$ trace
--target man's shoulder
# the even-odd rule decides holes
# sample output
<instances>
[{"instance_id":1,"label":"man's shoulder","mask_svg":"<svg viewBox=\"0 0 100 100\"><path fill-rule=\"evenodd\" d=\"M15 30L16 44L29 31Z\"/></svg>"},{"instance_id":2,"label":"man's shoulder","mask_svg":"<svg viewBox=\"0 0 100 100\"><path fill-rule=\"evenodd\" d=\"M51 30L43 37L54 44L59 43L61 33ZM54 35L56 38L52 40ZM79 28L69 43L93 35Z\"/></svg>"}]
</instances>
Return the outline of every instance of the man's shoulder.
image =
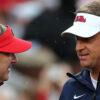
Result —
<instances>
[{"instance_id":1,"label":"man's shoulder","mask_svg":"<svg viewBox=\"0 0 100 100\"><path fill-rule=\"evenodd\" d=\"M70 73L66 75L69 75L67 76L72 77L67 81L65 82L67 83L65 83L63 88L62 91L61 95L59 100L68 100L73 97L76 92L79 93L80 93L86 90L87 92L87 87L85 90L84 87L87 83L87 78L89 80L88 74L89 76L89 74L87 70L83 70L79 73L74 75Z\"/></svg>"},{"instance_id":2,"label":"man's shoulder","mask_svg":"<svg viewBox=\"0 0 100 100\"><path fill-rule=\"evenodd\" d=\"M70 78L70 79L66 81L63 87L60 98L59 100L66 100L67 98L67 100L71 98L73 96L74 92L76 89L77 87L78 89L78 84L77 80L73 79L75 78Z\"/></svg>"},{"instance_id":3,"label":"man's shoulder","mask_svg":"<svg viewBox=\"0 0 100 100\"><path fill-rule=\"evenodd\" d=\"M89 74L87 69L83 69L82 71L74 75L70 73L67 73L67 74L70 78L71 79L67 80L64 86L64 87L68 87L66 86L71 87L69 86L73 87L79 85L79 83L80 83L85 80L88 78L89 81ZM84 83L85 82L83 82L83 83Z\"/></svg>"},{"instance_id":4,"label":"man's shoulder","mask_svg":"<svg viewBox=\"0 0 100 100\"><path fill-rule=\"evenodd\" d=\"M73 78L71 78L65 82L64 87L70 87L71 85L71 87L75 85L76 83L77 85L77 80ZM80 75L79 76L80 72L79 74L75 75L75 77L79 77Z\"/></svg>"}]
</instances>

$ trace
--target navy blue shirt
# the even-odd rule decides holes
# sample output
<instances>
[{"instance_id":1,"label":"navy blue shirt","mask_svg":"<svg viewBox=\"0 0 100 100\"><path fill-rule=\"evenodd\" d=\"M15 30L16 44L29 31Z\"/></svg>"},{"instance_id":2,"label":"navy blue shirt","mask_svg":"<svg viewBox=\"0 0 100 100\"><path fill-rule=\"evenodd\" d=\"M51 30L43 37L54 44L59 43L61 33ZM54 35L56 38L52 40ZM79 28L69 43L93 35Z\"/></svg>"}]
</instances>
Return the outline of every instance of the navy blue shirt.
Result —
<instances>
[{"instance_id":1,"label":"navy blue shirt","mask_svg":"<svg viewBox=\"0 0 100 100\"><path fill-rule=\"evenodd\" d=\"M72 78L70 79L66 82L64 86L59 100L100 100L100 83L99 85L100 82L98 82L98 85L97 92L93 86L93 85L91 81L90 74L89 70L85 69L82 69L84 70L80 73L76 75L72 75L71 73L67 73L68 76ZM93 96L96 95L96 99L93 99Z\"/></svg>"}]
</instances>

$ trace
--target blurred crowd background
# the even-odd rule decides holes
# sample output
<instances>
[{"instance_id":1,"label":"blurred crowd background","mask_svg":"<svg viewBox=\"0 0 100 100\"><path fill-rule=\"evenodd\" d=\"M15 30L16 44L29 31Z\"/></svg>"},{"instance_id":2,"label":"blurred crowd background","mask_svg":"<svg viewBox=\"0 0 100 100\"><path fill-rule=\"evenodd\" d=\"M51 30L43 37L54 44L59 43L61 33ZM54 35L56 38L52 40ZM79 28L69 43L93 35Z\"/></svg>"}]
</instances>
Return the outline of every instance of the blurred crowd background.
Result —
<instances>
[{"instance_id":1,"label":"blurred crowd background","mask_svg":"<svg viewBox=\"0 0 100 100\"><path fill-rule=\"evenodd\" d=\"M75 37L72 35L68 35L64 37L61 36L61 32L68 28L70 26L71 26L74 20L75 16L74 11L82 5L87 4L85 3L90 2L94 0L0 0L0 22L1 24L10 25L12 29L15 36L32 42L33 46L32 47L29 51L19 54L17 54L18 59L19 59L17 64L13 66L12 71L11 70L9 81L5 82L5 84L4 85L0 87L0 100L58 100L64 84L68 79L66 75L67 72L71 72L75 74L79 72L81 69L75 50Z\"/></svg>"}]
</instances>

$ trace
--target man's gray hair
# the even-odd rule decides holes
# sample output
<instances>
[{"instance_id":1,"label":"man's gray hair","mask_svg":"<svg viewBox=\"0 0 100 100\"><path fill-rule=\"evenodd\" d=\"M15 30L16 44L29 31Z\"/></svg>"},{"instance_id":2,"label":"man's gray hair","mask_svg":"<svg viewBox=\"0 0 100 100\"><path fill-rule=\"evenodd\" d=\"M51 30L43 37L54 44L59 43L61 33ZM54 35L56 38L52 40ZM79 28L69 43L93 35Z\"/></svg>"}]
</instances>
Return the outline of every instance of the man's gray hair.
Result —
<instances>
[{"instance_id":1,"label":"man's gray hair","mask_svg":"<svg viewBox=\"0 0 100 100\"><path fill-rule=\"evenodd\" d=\"M7 29L7 27L3 26L5 25L0 24L0 37Z\"/></svg>"},{"instance_id":2,"label":"man's gray hair","mask_svg":"<svg viewBox=\"0 0 100 100\"><path fill-rule=\"evenodd\" d=\"M82 6L78 9L77 9L75 13L77 14L78 13L87 13L92 14L98 16L100 16L100 1L98 0L91 2L83 6Z\"/></svg>"}]
</instances>

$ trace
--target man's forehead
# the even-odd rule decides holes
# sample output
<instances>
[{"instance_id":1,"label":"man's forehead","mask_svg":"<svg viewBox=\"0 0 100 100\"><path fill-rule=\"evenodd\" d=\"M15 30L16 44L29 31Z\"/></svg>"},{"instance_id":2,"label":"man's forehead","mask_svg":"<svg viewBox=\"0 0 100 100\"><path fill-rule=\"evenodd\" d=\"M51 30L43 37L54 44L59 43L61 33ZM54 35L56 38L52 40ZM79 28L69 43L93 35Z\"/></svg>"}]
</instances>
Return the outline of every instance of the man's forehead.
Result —
<instances>
[{"instance_id":1,"label":"man's forehead","mask_svg":"<svg viewBox=\"0 0 100 100\"><path fill-rule=\"evenodd\" d=\"M83 40L87 39L85 40L93 38L98 37L100 38L100 32L96 33L94 36L88 37L84 37L86 38L75 35L75 38L78 39L85 39Z\"/></svg>"}]
</instances>

